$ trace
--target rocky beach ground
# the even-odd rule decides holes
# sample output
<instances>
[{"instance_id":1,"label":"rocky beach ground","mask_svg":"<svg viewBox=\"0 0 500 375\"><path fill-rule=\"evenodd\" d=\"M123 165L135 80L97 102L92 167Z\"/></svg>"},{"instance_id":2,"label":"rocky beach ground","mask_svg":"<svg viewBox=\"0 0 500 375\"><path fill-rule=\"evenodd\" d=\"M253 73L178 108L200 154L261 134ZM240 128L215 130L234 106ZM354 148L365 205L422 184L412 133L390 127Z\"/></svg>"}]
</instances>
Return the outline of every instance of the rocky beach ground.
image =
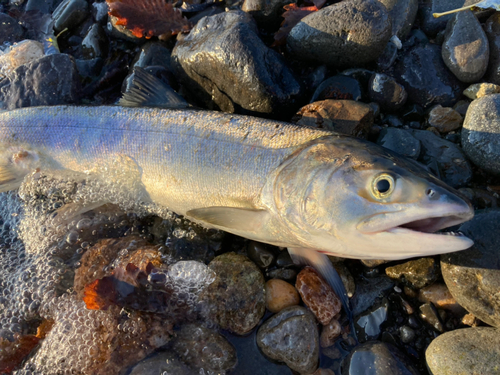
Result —
<instances>
[{"instance_id":1,"label":"rocky beach ground","mask_svg":"<svg viewBox=\"0 0 500 375\"><path fill-rule=\"evenodd\" d=\"M496 374L500 367L500 197L500 13L482 9L434 19L432 14L472 4L461 0L351 0L289 4L283 0L199 1L176 2L167 32L145 39L148 30L127 30L119 18L108 14L110 3L87 0L1 0L0 7L0 105L3 110L45 105L114 105L131 83L134 67L140 67L174 89L195 107L275 119L330 130L372 141L425 165L438 177L468 197L476 210L475 218L455 228L474 240L473 248L456 253L396 262L331 259L344 282L353 310L357 343L338 297L313 268L295 266L286 251L213 230L207 230L171 213L162 216L130 210L130 197L118 186L112 192L92 181L74 181L69 174L46 171L27 177L19 191L0 194L0 372L10 374L336 374L340 375L375 374ZM113 196L118 204L93 209L69 222L56 224L53 212L91 194ZM284 6L288 6L288 32L279 32ZM156 25L157 18L151 11L146 25ZM147 10L159 1L142 2Z\"/></svg>"}]
</instances>

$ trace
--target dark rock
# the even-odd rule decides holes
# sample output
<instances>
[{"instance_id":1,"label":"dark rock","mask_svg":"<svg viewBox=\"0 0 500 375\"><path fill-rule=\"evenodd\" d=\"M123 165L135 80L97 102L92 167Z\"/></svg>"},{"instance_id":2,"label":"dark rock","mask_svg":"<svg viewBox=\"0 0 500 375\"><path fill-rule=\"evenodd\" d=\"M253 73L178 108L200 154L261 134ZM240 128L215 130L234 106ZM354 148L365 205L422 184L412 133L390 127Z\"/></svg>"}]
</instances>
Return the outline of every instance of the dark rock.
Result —
<instances>
[{"instance_id":1,"label":"dark rock","mask_svg":"<svg viewBox=\"0 0 500 375\"><path fill-rule=\"evenodd\" d=\"M439 314L435 306L431 303L425 303L419 307L419 314L421 319L436 330L436 331L441 333L444 332L444 327Z\"/></svg>"},{"instance_id":2,"label":"dark rock","mask_svg":"<svg viewBox=\"0 0 500 375\"><path fill-rule=\"evenodd\" d=\"M401 336L401 341L406 344L411 343L415 338L416 334L414 330L408 326L404 325L399 328L400 338Z\"/></svg>"},{"instance_id":3,"label":"dark rock","mask_svg":"<svg viewBox=\"0 0 500 375\"><path fill-rule=\"evenodd\" d=\"M460 81L468 83L477 82L485 73L488 66L489 54L489 44L486 35L477 19L471 11L467 11L459 12L448 22L442 47L442 56L444 61L447 66Z\"/></svg>"},{"instance_id":4,"label":"dark rock","mask_svg":"<svg viewBox=\"0 0 500 375\"><path fill-rule=\"evenodd\" d=\"M189 368L186 364L184 364L174 352L170 351L161 352L138 363L131 369L128 375L156 375L160 374L191 375L196 375L198 372Z\"/></svg>"},{"instance_id":5,"label":"dark rock","mask_svg":"<svg viewBox=\"0 0 500 375\"><path fill-rule=\"evenodd\" d=\"M410 130L412 135L421 142L422 150L422 155L419 161L426 165L445 182L451 186L457 188L465 185L472 179L472 171L468 162L463 153L458 146L448 141L441 139L430 131L422 130Z\"/></svg>"},{"instance_id":6,"label":"dark rock","mask_svg":"<svg viewBox=\"0 0 500 375\"><path fill-rule=\"evenodd\" d=\"M390 127L399 128L403 126L403 122L400 117L399 117L395 115L387 115L383 117L383 119L384 123L390 126Z\"/></svg>"},{"instance_id":7,"label":"dark rock","mask_svg":"<svg viewBox=\"0 0 500 375\"><path fill-rule=\"evenodd\" d=\"M396 35L400 40L404 40L409 32L411 30L417 14L418 6L418 0L382 0L381 3L385 5L391 17L392 23L392 35Z\"/></svg>"},{"instance_id":8,"label":"dark rock","mask_svg":"<svg viewBox=\"0 0 500 375\"><path fill-rule=\"evenodd\" d=\"M451 293L458 303L470 312L485 322L496 327L500 327L500 301L497 294L500 289L500 255L498 251L500 244L500 239L498 235L500 228L500 210L496 209L476 211L475 217L470 221L461 225L459 230L475 242L474 246L467 250L450 254L446 254L441 257L441 265L443 277Z\"/></svg>"},{"instance_id":9,"label":"dark rock","mask_svg":"<svg viewBox=\"0 0 500 375\"><path fill-rule=\"evenodd\" d=\"M420 142L415 138L407 131L403 129L389 128L384 128L381 132L377 141L377 144L394 151L401 155L415 159L419 157L421 149Z\"/></svg>"},{"instance_id":10,"label":"dark rock","mask_svg":"<svg viewBox=\"0 0 500 375\"><path fill-rule=\"evenodd\" d=\"M453 15L449 15L436 18L433 17L433 13L439 13L459 8L464 6L466 2L465 0L424 0L419 5L419 16L421 20L421 26L423 31L430 36L434 36L441 30L445 29L447 22L451 19Z\"/></svg>"},{"instance_id":11,"label":"dark rock","mask_svg":"<svg viewBox=\"0 0 500 375\"><path fill-rule=\"evenodd\" d=\"M365 137L369 132L374 120L373 111L371 107L367 104L350 100L337 100L327 99L327 100L311 103L301 108L297 114L293 117L292 121L300 125L309 126L317 128L321 128L337 132L358 137Z\"/></svg>"},{"instance_id":12,"label":"dark rock","mask_svg":"<svg viewBox=\"0 0 500 375\"><path fill-rule=\"evenodd\" d=\"M352 100L357 101L361 100L362 91L359 82L354 78L348 77L344 75L337 75L327 79L320 84L312 96L311 103L327 99L335 99Z\"/></svg>"},{"instance_id":13,"label":"dark rock","mask_svg":"<svg viewBox=\"0 0 500 375\"><path fill-rule=\"evenodd\" d=\"M314 317L307 309L297 306L293 306L283 310L269 319L259 328L256 339L257 344L264 354L272 359L286 363L292 369L301 373L310 373L314 372L318 364L319 350L319 336L318 331Z\"/></svg>"},{"instance_id":14,"label":"dark rock","mask_svg":"<svg viewBox=\"0 0 500 375\"><path fill-rule=\"evenodd\" d=\"M427 365L433 375L466 374L493 374L497 373L500 366L500 333L498 329L486 327L460 329L442 334L432 341L425 353Z\"/></svg>"},{"instance_id":15,"label":"dark rock","mask_svg":"<svg viewBox=\"0 0 500 375\"><path fill-rule=\"evenodd\" d=\"M397 58L398 54L398 49L396 45L391 41L387 43L387 44L383 51L377 59L376 64L379 70L383 71L389 69L393 64Z\"/></svg>"},{"instance_id":16,"label":"dark rock","mask_svg":"<svg viewBox=\"0 0 500 375\"><path fill-rule=\"evenodd\" d=\"M457 101L461 94L462 89L460 83L457 79L447 68L442 60L440 47L436 45L427 44L423 46L419 44L407 51L402 52L405 53L394 66L394 78L405 87L409 100L425 108L435 104L440 104L444 106L451 106Z\"/></svg>"},{"instance_id":17,"label":"dark rock","mask_svg":"<svg viewBox=\"0 0 500 375\"><path fill-rule=\"evenodd\" d=\"M354 316L358 315L365 311L373 305L379 295L384 295L394 286L394 282L387 276L380 276L374 278L357 280L356 285L356 291L351 301L352 311Z\"/></svg>"},{"instance_id":18,"label":"dark rock","mask_svg":"<svg viewBox=\"0 0 500 375\"><path fill-rule=\"evenodd\" d=\"M472 162L481 168L491 173L499 175L500 173L500 94L492 94L473 101L469 107L465 118L461 135L462 137L462 146L465 152Z\"/></svg>"},{"instance_id":19,"label":"dark rock","mask_svg":"<svg viewBox=\"0 0 500 375\"><path fill-rule=\"evenodd\" d=\"M345 359L342 365L342 375L375 375L380 374L403 375L419 375L419 373L411 364L409 359L407 358L397 349L393 345L377 341L371 341L357 346Z\"/></svg>"},{"instance_id":20,"label":"dark rock","mask_svg":"<svg viewBox=\"0 0 500 375\"><path fill-rule=\"evenodd\" d=\"M170 61L171 59L171 51L163 43L159 42L148 42L140 47L140 51L136 56L132 64L132 67L138 66L144 68L152 66L161 66L167 68L168 70L172 70Z\"/></svg>"},{"instance_id":21,"label":"dark rock","mask_svg":"<svg viewBox=\"0 0 500 375\"><path fill-rule=\"evenodd\" d=\"M413 288L420 289L436 281L439 275L439 269L433 258L419 258L421 259L412 260L402 264L386 268L386 274L393 279L398 279L404 277L404 281L410 284Z\"/></svg>"},{"instance_id":22,"label":"dark rock","mask_svg":"<svg viewBox=\"0 0 500 375\"><path fill-rule=\"evenodd\" d=\"M435 127L441 133L447 133L451 131L459 129L463 121L463 117L456 111L452 108L448 107L442 107L441 105L437 105L430 110L428 120L429 125Z\"/></svg>"},{"instance_id":23,"label":"dark rock","mask_svg":"<svg viewBox=\"0 0 500 375\"><path fill-rule=\"evenodd\" d=\"M488 39L490 49L489 62L487 70L485 77L486 81L489 82L500 85L500 13L495 12L492 16L487 19L484 26L484 30Z\"/></svg>"},{"instance_id":24,"label":"dark rock","mask_svg":"<svg viewBox=\"0 0 500 375\"><path fill-rule=\"evenodd\" d=\"M24 36L24 28L20 25L18 21L11 17L6 14L0 13L0 45L7 43L11 44L22 40Z\"/></svg>"},{"instance_id":25,"label":"dark rock","mask_svg":"<svg viewBox=\"0 0 500 375\"><path fill-rule=\"evenodd\" d=\"M98 76L101 71L104 64L104 58L95 58L93 59L75 59L75 63L79 73L83 77L94 77Z\"/></svg>"},{"instance_id":26,"label":"dark rock","mask_svg":"<svg viewBox=\"0 0 500 375\"><path fill-rule=\"evenodd\" d=\"M265 269L271 266L275 263L277 254L273 249L260 242L250 241L247 246L247 255L260 269Z\"/></svg>"},{"instance_id":27,"label":"dark rock","mask_svg":"<svg viewBox=\"0 0 500 375\"><path fill-rule=\"evenodd\" d=\"M407 94L403 86L396 82L396 80L391 77L384 74L376 73L370 79L368 88L370 100L378 103L381 107L383 109L387 111L394 111L402 107L405 103L407 98Z\"/></svg>"},{"instance_id":28,"label":"dark rock","mask_svg":"<svg viewBox=\"0 0 500 375\"><path fill-rule=\"evenodd\" d=\"M54 6L58 4L58 1L50 0L28 0L26 4L25 12L26 11L39 11L44 14L47 14L52 12Z\"/></svg>"},{"instance_id":29,"label":"dark rock","mask_svg":"<svg viewBox=\"0 0 500 375\"><path fill-rule=\"evenodd\" d=\"M294 281L297 275L297 271L296 271L292 269L281 268L277 268L279 269L269 270L266 274L267 277L272 279L274 278L283 280L288 281Z\"/></svg>"},{"instance_id":30,"label":"dark rock","mask_svg":"<svg viewBox=\"0 0 500 375\"><path fill-rule=\"evenodd\" d=\"M376 60L390 39L392 27L390 17L385 7L377 1L371 0L347 0L324 8L305 17L291 30L287 40L287 45L292 55L300 59L321 63L331 66L338 66L361 65Z\"/></svg>"},{"instance_id":31,"label":"dark rock","mask_svg":"<svg viewBox=\"0 0 500 375\"><path fill-rule=\"evenodd\" d=\"M202 293L208 301L210 308L208 314L209 318L219 325L222 329L226 329L237 334L243 335L251 331L258 323L264 314L265 310L265 282L262 274L255 264L244 256L233 253L227 253L217 257L209 264L209 268L217 274L215 281L208 286Z\"/></svg>"},{"instance_id":32,"label":"dark rock","mask_svg":"<svg viewBox=\"0 0 500 375\"><path fill-rule=\"evenodd\" d=\"M213 103L225 112L236 112L238 108L255 113L268 113L279 112L292 105L300 90L300 86L285 65L281 56L264 45L257 35L257 30L251 16L241 11L232 11L201 19L183 40L178 41L172 53L172 63L186 86L204 105L213 107Z\"/></svg>"},{"instance_id":33,"label":"dark rock","mask_svg":"<svg viewBox=\"0 0 500 375\"><path fill-rule=\"evenodd\" d=\"M245 0L241 8L245 12L251 14L255 19L257 23L263 27L269 27L270 24L275 24L281 21L279 17L283 11L284 6L296 1L282 0Z\"/></svg>"},{"instance_id":34,"label":"dark rock","mask_svg":"<svg viewBox=\"0 0 500 375\"><path fill-rule=\"evenodd\" d=\"M60 32L66 28L73 29L86 19L89 14L88 2L84 0L64 0L54 11L52 15L54 22L54 32Z\"/></svg>"},{"instance_id":35,"label":"dark rock","mask_svg":"<svg viewBox=\"0 0 500 375\"><path fill-rule=\"evenodd\" d=\"M423 120L425 114L424 110L420 105L414 104L407 104L401 111L402 113L401 118L406 122L410 122L415 121L419 122Z\"/></svg>"},{"instance_id":36,"label":"dark rock","mask_svg":"<svg viewBox=\"0 0 500 375\"><path fill-rule=\"evenodd\" d=\"M181 331L177 332L177 337L173 343L173 349L184 362L192 367L205 370L207 372L224 373L234 367L237 361L235 348L222 336L217 331L193 324L189 324L181 327Z\"/></svg>"},{"instance_id":37,"label":"dark rock","mask_svg":"<svg viewBox=\"0 0 500 375\"><path fill-rule=\"evenodd\" d=\"M466 100L459 100L453 107L453 109L457 112L463 117L465 117L467 111L470 104L470 102Z\"/></svg>"},{"instance_id":38,"label":"dark rock","mask_svg":"<svg viewBox=\"0 0 500 375\"><path fill-rule=\"evenodd\" d=\"M422 303L431 302L438 308L447 310L451 311L457 315L464 314L465 310L459 305L453 297L446 285L438 282L431 285L423 288L419 290L418 298Z\"/></svg>"},{"instance_id":39,"label":"dark rock","mask_svg":"<svg viewBox=\"0 0 500 375\"><path fill-rule=\"evenodd\" d=\"M112 38L120 39L136 44L140 44L146 42L146 37L139 38L132 33L133 32L128 29L123 25L119 25L116 23L120 20L117 17L109 15L109 20L107 23L107 29Z\"/></svg>"},{"instance_id":40,"label":"dark rock","mask_svg":"<svg viewBox=\"0 0 500 375\"><path fill-rule=\"evenodd\" d=\"M84 38L82 42L82 51L84 58L88 59L92 59L98 57L105 57L107 54L108 44L108 40L106 34L102 28L98 23L94 23L91 27Z\"/></svg>"},{"instance_id":41,"label":"dark rock","mask_svg":"<svg viewBox=\"0 0 500 375\"><path fill-rule=\"evenodd\" d=\"M360 342L365 342L369 340L373 340L378 338L382 331L382 326L387 320L389 312L389 302L385 297L380 303L373 307L369 310L356 317L354 321L354 326L357 332L357 337Z\"/></svg>"},{"instance_id":42,"label":"dark rock","mask_svg":"<svg viewBox=\"0 0 500 375\"><path fill-rule=\"evenodd\" d=\"M417 28L418 29L412 29L403 44L403 48L406 49L417 46L418 45L424 45L428 43L429 43L429 39L425 33L421 30Z\"/></svg>"},{"instance_id":43,"label":"dark rock","mask_svg":"<svg viewBox=\"0 0 500 375\"><path fill-rule=\"evenodd\" d=\"M286 250L279 252L276 262L276 265L281 268L289 267L293 267L295 265L293 261L290 256L289 252Z\"/></svg>"},{"instance_id":44,"label":"dark rock","mask_svg":"<svg viewBox=\"0 0 500 375\"><path fill-rule=\"evenodd\" d=\"M335 342L337 338L341 335L342 331L342 327L338 320L334 318L328 324L323 326L320 337L320 347L325 348L332 346Z\"/></svg>"},{"instance_id":45,"label":"dark rock","mask_svg":"<svg viewBox=\"0 0 500 375\"><path fill-rule=\"evenodd\" d=\"M65 54L56 54L44 57L15 69L0 89L0 101L3 101L3 108L10 109L33 106L51 105L68 104L76 102L80 85L78 73L73 58Z\"/></svg>"},{"instance_id":46,"label":"dark rock","mask_svg":"<svg viewBox=\"0 0 500 375\"><path fill-rule=\"evenodd\" d=\"M106 1L100 2L96 2L98 1L92 3L92 8L91 10L93 18L96 22L102 25L105 25L108 19L108 13L109 9Z\"/></svg>"}]
</instances>

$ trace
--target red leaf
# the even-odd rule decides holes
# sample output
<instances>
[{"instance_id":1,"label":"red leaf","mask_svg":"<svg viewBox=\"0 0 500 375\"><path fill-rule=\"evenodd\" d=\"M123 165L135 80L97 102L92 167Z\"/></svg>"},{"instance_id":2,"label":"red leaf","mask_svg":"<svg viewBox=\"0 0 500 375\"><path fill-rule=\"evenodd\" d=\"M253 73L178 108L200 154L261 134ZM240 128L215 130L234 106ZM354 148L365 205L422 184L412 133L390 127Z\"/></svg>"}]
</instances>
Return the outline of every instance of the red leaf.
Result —
<instances>
[{"instance_id":1,"label":"red leaf","mask_svg":"<svg viewBox=\"0 0 500 375\"><path fill-rule=\"evenodd\" d=\"M107 310L111 305L115 304L116 300L116 292L113 277L104 277L103 279L99 279L85 286L84 293L84 301L88 309L95 310Z\"/></svg>"},{"instance_id":2,"label":"red leaf","mask_svg":"<svg viewBox=\"0 0 500 375\"><path fill-rule=\"evenodd\" d=\"M318 7L314 6L304 7L299 7L294 3L284 6L285 11L282 16L284 19L279 30L275 33L274 38L274 42L271 46L277 46L284 45L287 37L293 27L303 18L309 14L318 10Z\"/></svg>"},{"instance_id":3,"label":"red leaf","mask_svg":"<svg viewBox=\"0 0 500 375\"><path fill-rule=\"evenodd\" d=\"M178 9L174 8L172 4L164 1L166 0L106 0L109 7L109 14L118 18L117 25L122 25L132 32L135 36L140 38L144 36L149 39L153 36L157 36L165 34L176 34L180 32L186 32L190 30L191 25L187 19L182 16L182 12Z\"/></svg>"}]
</instances>

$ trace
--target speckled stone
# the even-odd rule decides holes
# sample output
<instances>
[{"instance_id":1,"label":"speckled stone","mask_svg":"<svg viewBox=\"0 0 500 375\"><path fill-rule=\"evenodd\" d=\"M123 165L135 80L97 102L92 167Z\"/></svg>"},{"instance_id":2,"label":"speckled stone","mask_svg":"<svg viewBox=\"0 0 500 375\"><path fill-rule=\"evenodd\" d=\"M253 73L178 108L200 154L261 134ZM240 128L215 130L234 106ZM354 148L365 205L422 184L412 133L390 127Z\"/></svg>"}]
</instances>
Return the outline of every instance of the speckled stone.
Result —
<instances>
[{"instance_id":1,"label":"speckled stone","mask_svg":"<svg viewBox=\"0 0 500 375\"><path fill-rule=\"evenodd\" d=\"M286 363L291 369L301 373L309 374L315 371L318 365L319 349L319 336L315 318L307 309L297 306L293 306L283 310L269 319L259 328L256 340L257 344L264 354L272 359Z\"/></svg>"},{"instance_id":2,"label":"speckled stone","mask_svg":"<svg viewBox=\"0 0 500 375\"><path fill-rule=\"evenodd\" d=\"M479 83L468 86L463 92L464 95L469 98L474 100L485 96L493 94L500 93L500 86L492 83Z\"/></svg>"},{"instance_id":3,"label":"speckled stone","mask_svg":"<svg viewBox=\"0 0 500 375\"><path fill-rule=\"evenodd\" d=\"M433 258L421 258L416 260L412 260L402 264L386 268L386 273L390 278L396 279L404 277L404 280L410 284L415 288L419 289L431 284L436 281L439 275L438 267Z\"/></svg>"},{"instance_id":4,"label":"speckled stone","mask_svg":"<svg viewBox=\"0 0 500 375\"><path fill-rule=\"evenodd\" d=\"M425 354L427 364L433 375L456 375L460 374L475 375L491 375L500 373L500 333L498 329L485 327L479 327L475 328L467 328L445 333L433 340L427 349Z\"/></svg>"},{"instance_id":5,"label":"speckled stone","mask_svg":"<svg viewBox=\"0 0 500 375\"><path fill-rule=\"evenodd\" d=\"M309 307L319 321L324 325L328 324L335 315L341 311L341 301L327 282L320 276L318 272L311 267L307 266L297 275L296 287L305 304Z\"/></svg>"}]
</instances>

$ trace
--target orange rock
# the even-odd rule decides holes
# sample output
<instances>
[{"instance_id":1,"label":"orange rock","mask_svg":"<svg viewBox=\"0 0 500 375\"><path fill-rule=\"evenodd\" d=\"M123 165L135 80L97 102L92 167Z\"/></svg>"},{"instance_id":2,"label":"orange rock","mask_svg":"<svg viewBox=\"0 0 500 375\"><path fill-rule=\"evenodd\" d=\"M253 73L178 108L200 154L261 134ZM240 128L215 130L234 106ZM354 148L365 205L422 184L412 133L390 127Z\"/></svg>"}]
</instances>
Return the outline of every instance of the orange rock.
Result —
<instances>
[{"instance_id":1,"label":"orange rock","mask_svg":"<svg viewBox=\"0 0 500 375\"><path fill-rule=\"evenodd\" d=\"M297 305L301 302L297 291L294 286L290 284L285 281L278 279L272 279L266 282L266 308L273 313L277 313L283 309L290 306Z\"/></svg>"}]
</instances>

